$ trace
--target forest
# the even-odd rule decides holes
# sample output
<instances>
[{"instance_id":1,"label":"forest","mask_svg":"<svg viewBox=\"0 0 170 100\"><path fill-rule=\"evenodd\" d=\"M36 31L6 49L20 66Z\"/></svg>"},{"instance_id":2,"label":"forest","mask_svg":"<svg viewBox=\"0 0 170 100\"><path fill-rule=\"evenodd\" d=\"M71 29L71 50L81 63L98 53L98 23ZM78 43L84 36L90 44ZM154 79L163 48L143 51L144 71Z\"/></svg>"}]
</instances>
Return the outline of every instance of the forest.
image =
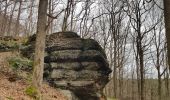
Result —
<instances>
[{"instance_id":1,"label":"forest","mask_svg":"<svg viewBox=\"0 0 170 100\"><path fill-rule=\"evenodd\" d=\"M0 0L0 100L170 100L170 5L170 0Z\"/></svg>"}]
</instances>

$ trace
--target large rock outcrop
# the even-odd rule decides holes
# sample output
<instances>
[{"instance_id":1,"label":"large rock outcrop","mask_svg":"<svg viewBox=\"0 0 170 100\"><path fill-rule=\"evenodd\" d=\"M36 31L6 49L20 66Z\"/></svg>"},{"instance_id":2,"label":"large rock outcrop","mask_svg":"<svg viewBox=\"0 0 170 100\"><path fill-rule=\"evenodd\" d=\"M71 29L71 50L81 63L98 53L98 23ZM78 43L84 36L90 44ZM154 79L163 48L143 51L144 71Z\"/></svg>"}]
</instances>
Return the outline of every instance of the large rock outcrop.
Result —
<instances>
[{"instance_id":1,"label":"large rock outcrop","mask_svg":"<svg viewBox=\"0 0 170 100\"><path fill-rule=\"evenodd\" d=\"M98 100L102 94L102 90L108 81L108 76L111 71L108 64L105 53L101 47L95 40L91 39L83 39L79 37L76 33L72 32L58 32L47 36L46 41L46 50L45 48L46 53L45 60L44 79L49 82L53 87L59 88L63 90L69 90L73 92L80 100ZM29 48L30 52L34 52L33 48L35 48L31 46ZM35 35L30 42L35 40Z\"/></svg>"}]
</instances>

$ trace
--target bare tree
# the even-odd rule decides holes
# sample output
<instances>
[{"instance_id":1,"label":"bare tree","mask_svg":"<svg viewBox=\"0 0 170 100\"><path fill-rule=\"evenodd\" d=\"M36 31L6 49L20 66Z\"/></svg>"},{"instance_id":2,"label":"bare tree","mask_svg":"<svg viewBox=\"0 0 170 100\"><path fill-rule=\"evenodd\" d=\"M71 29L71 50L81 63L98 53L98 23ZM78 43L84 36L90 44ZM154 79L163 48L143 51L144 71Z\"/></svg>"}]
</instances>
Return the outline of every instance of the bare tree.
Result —
<instances>
[{"instance_id":1,"label":"bare tree","mask_svg":"<svg viewBox=\"0 0 170 100\"><path fill-rule=\"evenodd\" d=\"M34 87L38 89L39 94L40 96L40 91L43 79L44 62L44 57L45 43L46 31L47 15L48 0L40 0L39 3L38 14L37 29L36 39L35 50L34 65L33 75L33 79L32 82ZM41 96L40 97L41 99Z\"/></svg>"},{"instance_id":2,"label":"bare tree","mask_svg":"<svg viewBox=\"0 0 170 100\"><path fill-rule=\"evenodd\" d=\"M66 31L68 26L67 26L69 15L70 17L71 9L73 8L71 8L73 4L73 0L68 0L67 2L67 6L65 10L64 19L63 20L62 31Z\"/></svg>"},{"instance_id":3,"label":"bare tree","mask_svg":"<svg viewBox=\"0 0 170 100\"><path fill-rule=\"evenodd\" d=\"M8 25L7 33L8 35L12 35L11 30L11 24L13 23L13 19L14 13L17 3L17 1L13 1L14 3L13 8L12 8L9 20Z\"/></svg>"},{"instance_id":4,"label":"bare tree","mask_svg":"<svg viewBox=\"0 0 170 100\"><path fill-rule=\"evenodd\" d=\"M162 79L161 77L163 76L167 69L166 67L164 68L160 66L163 66L163 61L166 60L162 57L164 49L165 49L164 46L164 42L166 42L162 40L165 40L160 36L163 36L162 32L163 28L163 27L162 23L159 28L159 34L157 34L158 29L157 31L155 27L153 31L154 33L154 38L153 43L155 47L156 55L155 53L156 57L153 56L153 62L157 70L158 78L158 99L161 100L161 95L162 97L161 93L162 95L161 89L162 91L161 87L162 89ZM163 69L163 71L160 70Z\"/></svg>"},{"instance_id":5,"label":"bare tree","mask_svg":"<svg viewBox=\"0 0 170 100\"><path fill-rule=\"evenodd\" d=\"M19 36L20 23L20 19L22 6L22 0L20 0L19 3L18 15L17 16L15 28L15 34L13 35L18 36Z\"/></svg>"},{"instance_id":6,"label":"bare tree","mask_svg":"<svg viewBox=\"0 0 170 100\"><path fill-rule=\"evenodd\" d=\"M4 35L5 35L7 24L6 25L7 19L7 10L9 6L9 2L7 0L3 1L5 2L4 14L3 15L1 27L1 34Z\"/></svg>"},{"instance_id":7,"label":"bare tree","mask_svg":"<svg viewBox=\"0 0 170 100\"><path fill-rule=\"evenodd\" d=\"M150 40L146 40L146 37L149 32L156 26L158 22L156 22L150 26L147 26L146 28L146 19L149 19L148 14L150 14L150 10L153 8L154 4L152 4L149 2L144 3L143 1L139 0L134 0L130 1L126 1L125 5L126 5L124 9L127 14L129 17L130 23L132 28L134 29L132 33L135 33L131 35L133 38L133 42L135 42L135 49L137 72L137 78L141 79L138 81L138 85L139 91L140 100L144 100L144 89L145 71L145 59L147 59L145 53L148 49L148 45L150 42Z\"/></svg>"}]
</instances>

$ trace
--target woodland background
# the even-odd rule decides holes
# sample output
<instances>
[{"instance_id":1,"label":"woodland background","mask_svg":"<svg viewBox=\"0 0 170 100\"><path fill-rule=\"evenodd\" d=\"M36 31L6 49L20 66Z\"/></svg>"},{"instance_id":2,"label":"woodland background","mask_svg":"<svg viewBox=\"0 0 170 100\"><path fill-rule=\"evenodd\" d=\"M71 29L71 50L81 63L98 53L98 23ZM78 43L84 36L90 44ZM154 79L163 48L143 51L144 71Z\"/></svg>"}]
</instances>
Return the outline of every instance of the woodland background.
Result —
<instances>
[{"instance_id":1,"label":"woodland background","mask_svg":"<svg viewBox=\"0 0 170 100\"><path fill-rule=\"evenodd\" d=\"M97 40L104 49L107 55L108 60L111 68L113 70L110 76L110 81L104 90L107 97L114 98L127 98L124 100L137 100L137 98L143 97L143 100L169 100L170 96L170 83L169 79L170 73L170 67L168 66L167 45L165 33L164 12L163 0L49 0L48 4L47 15L48 18L46 24L47 34L49 34L60 31L72 31L76 32L83 38L91 38ZM38 6L38 0L0 0L0 36L11 36L19 39L27 37L36 33L37 24Z\"/></svg>"}]
</instances>

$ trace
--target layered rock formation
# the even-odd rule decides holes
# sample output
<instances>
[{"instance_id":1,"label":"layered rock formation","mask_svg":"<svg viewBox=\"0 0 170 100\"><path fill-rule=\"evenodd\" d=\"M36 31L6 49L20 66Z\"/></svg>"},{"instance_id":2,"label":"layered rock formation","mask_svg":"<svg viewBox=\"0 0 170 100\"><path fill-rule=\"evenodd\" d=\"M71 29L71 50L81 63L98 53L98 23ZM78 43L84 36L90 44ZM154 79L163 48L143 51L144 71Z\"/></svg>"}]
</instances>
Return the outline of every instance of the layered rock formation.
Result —
<instances>
[{"instance_id":1,"label":"layered rock formation","mask_svg":"<svg viewBox=\"0 0 170 100\"><path fill-rule=\"evenodd\" d=\"M63 90L69 90L73 92L76 97L80 100L98 100L102 94L102 90L108 81L108 76L111 71L108 66L108 63L106 59L106 56L103 50L99 44L94 40L90 39L83 39L79 37L76 33L72 32L58 32L60 33L55 33L48 36L47 35L46 42L46 55L44 59L45 59L44 79L50 83L53 87L59 88ZM33 49L31 50L29 51L33 51ZM33 47L28 47L31 48Z\"/></svg>"}]
</instances>

